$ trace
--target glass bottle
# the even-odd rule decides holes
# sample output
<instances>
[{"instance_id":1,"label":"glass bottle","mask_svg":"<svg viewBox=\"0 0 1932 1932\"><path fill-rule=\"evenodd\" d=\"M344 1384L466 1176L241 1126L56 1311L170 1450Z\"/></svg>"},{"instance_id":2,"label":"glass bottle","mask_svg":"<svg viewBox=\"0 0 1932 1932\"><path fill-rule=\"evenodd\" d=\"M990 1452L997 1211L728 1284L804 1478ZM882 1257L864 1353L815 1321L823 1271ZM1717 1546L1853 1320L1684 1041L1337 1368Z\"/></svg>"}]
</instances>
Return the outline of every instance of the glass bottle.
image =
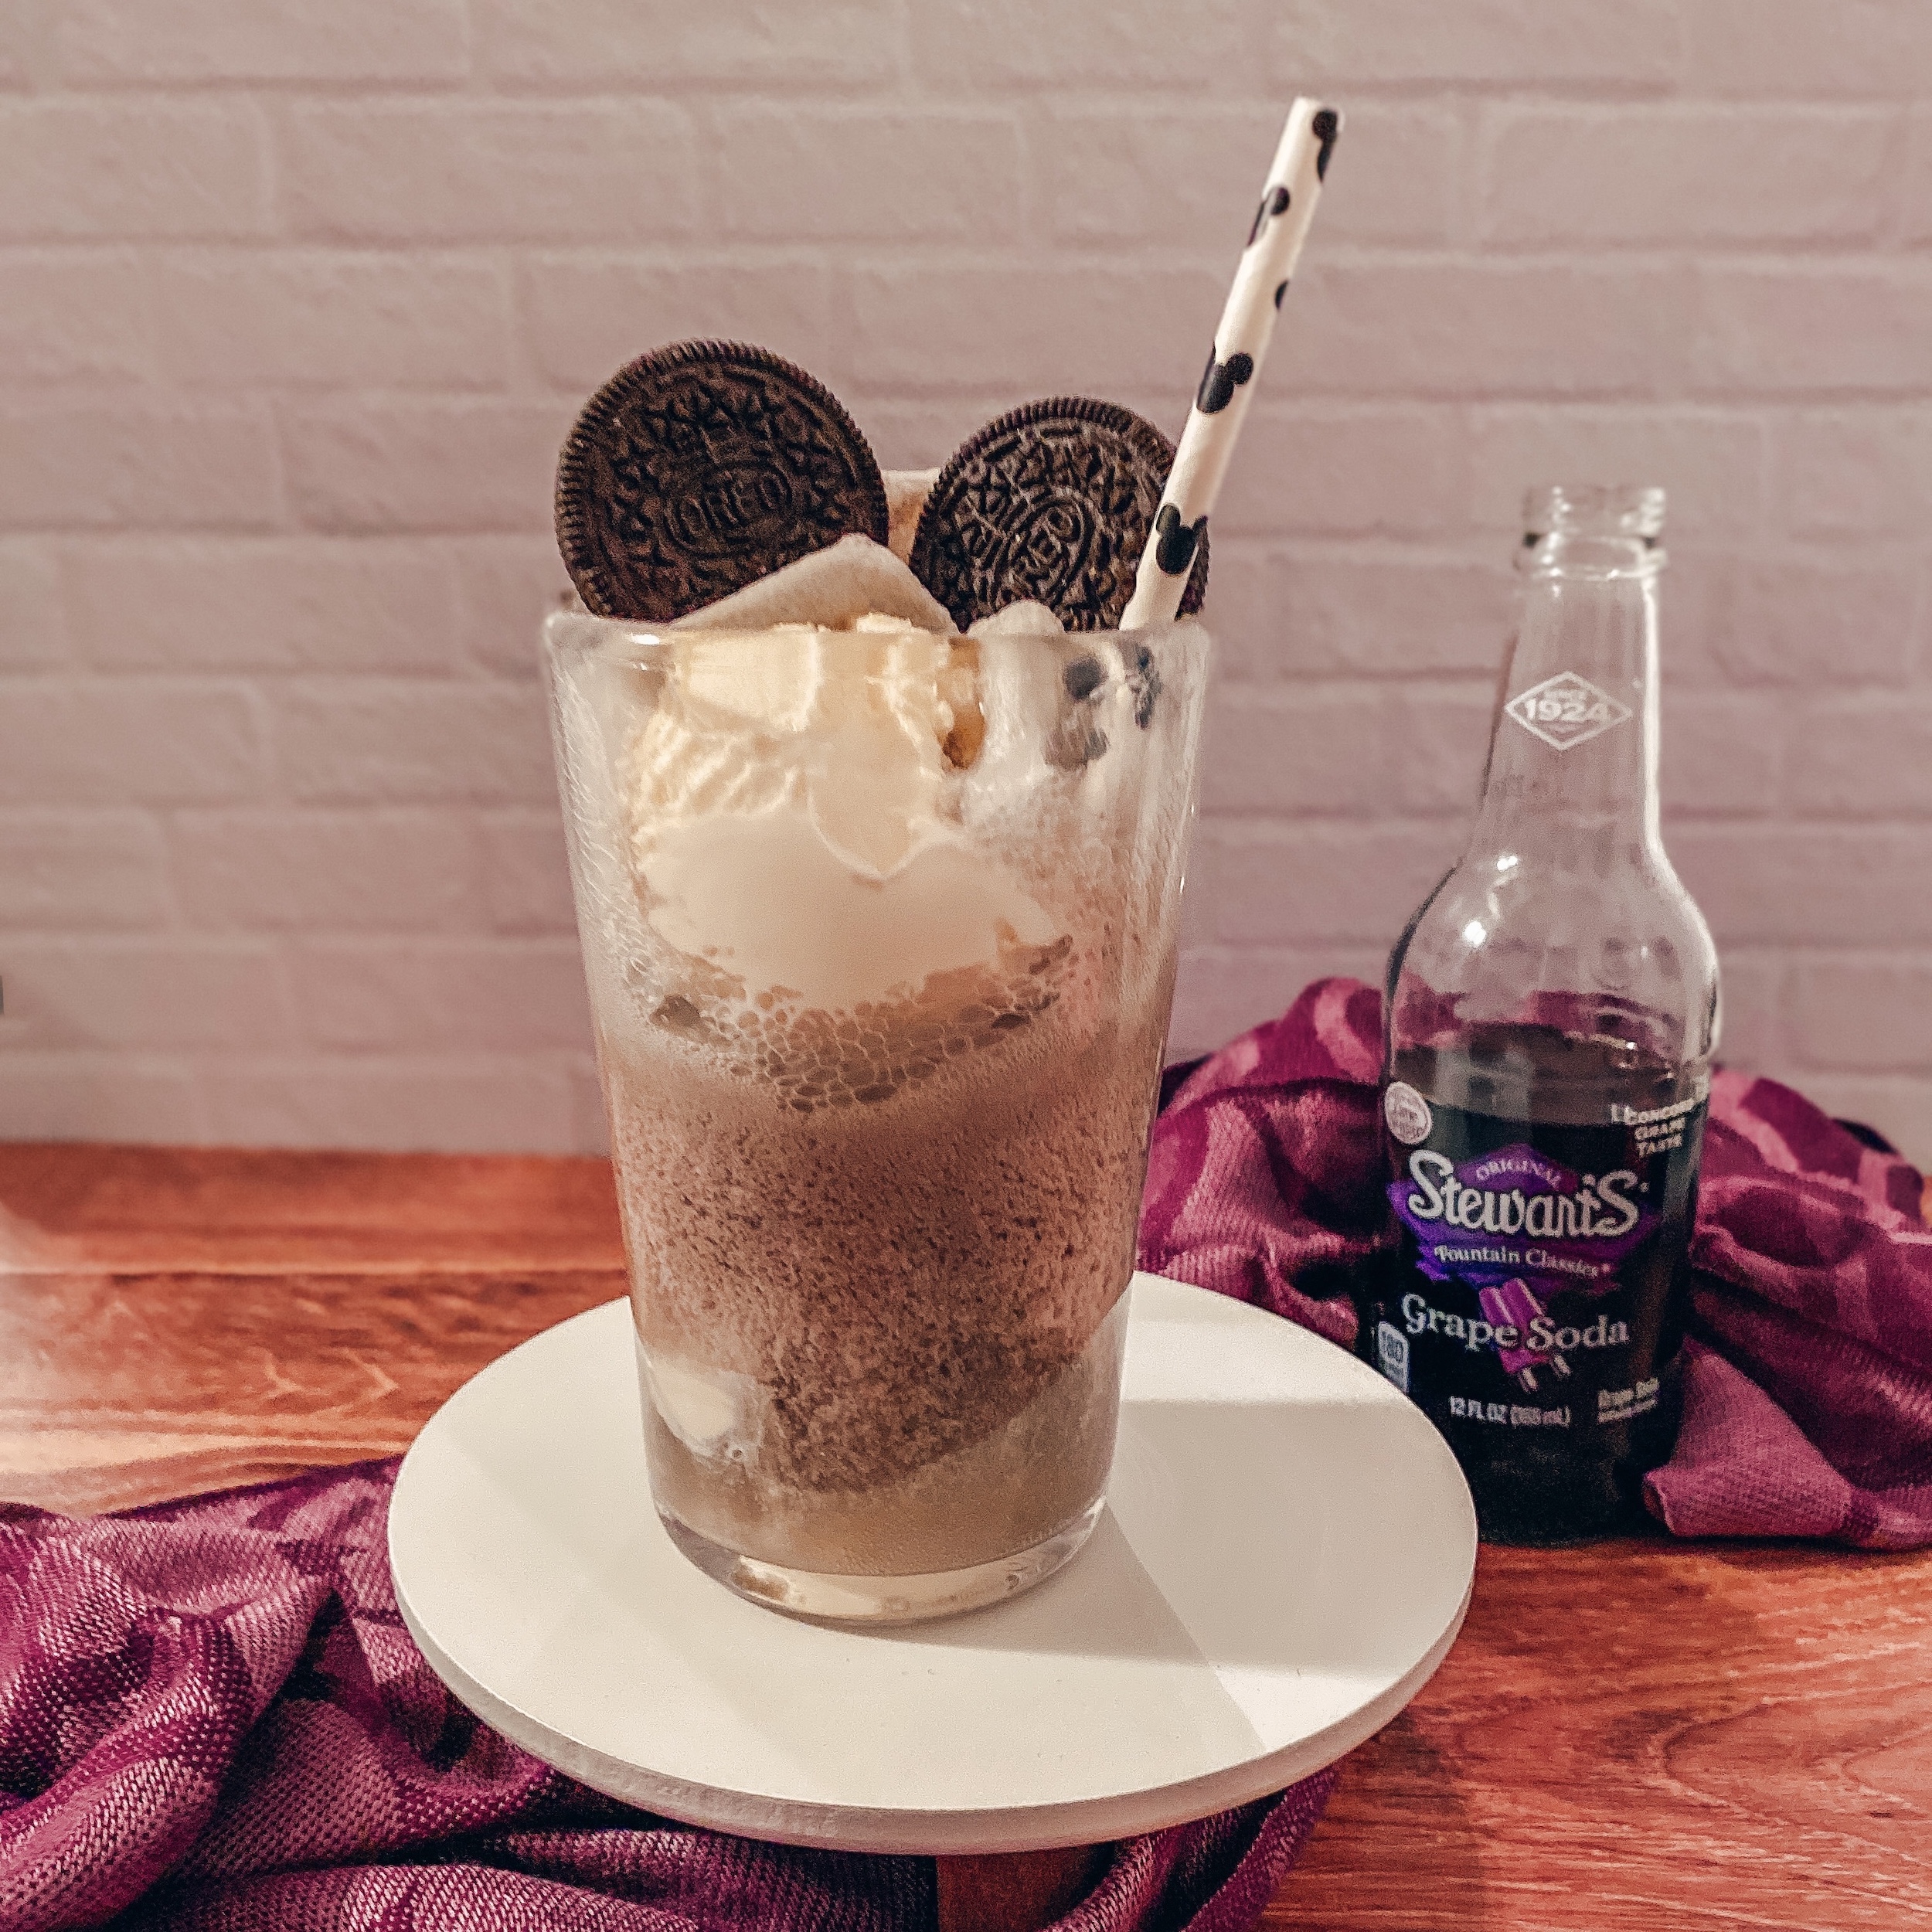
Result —
<instances>
[{"instance_id":1,"label":"glass bottle","mask_svg":"<svg viewBox=\"0 0 1932 1932\"><path fill-rule=\"evenodd\" d=\"M1386 981L1383 1130L1396 1250L1371 1284L1363 1333L1367 1352L1443 1430L1469 1478L1485 1535L1500 1541L1560 1542L1613 1529L1637 1505L1642 1472L1667 1458L1675 1437L1698 1160L1719 1012L1716 956L1706 923L1665 856L1659 832L1657 592L1665 494L1658 488L1546 487L1526 498L1521 622L1498 693L1480 807L1465 852L1413 917L1391 954Z\"/></svg>"}]
</instances>

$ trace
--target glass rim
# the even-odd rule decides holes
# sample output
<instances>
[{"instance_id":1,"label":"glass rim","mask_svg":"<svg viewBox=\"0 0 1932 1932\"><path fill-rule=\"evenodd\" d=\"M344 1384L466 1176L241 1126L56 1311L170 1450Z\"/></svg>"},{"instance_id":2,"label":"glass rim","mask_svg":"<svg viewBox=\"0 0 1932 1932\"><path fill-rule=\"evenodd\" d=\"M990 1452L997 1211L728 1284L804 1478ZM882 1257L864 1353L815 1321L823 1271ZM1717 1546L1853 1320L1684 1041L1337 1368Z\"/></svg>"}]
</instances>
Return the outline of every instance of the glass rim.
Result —
<instances>
[{"instance_id":1,"label":"glass rim","mask_svg":"<svg viewBox=\"0 0 1932 1932\"><path fill-rule=\"evenodd\" d=\"M1535 486L1524 493L1524 533L1517 558L1518 569L1533 580L1566 577L1596 580L1655 577L1668 561L1660 543L1667 505L1665 490L1655 485L1546 484Z\"/></svg>"},{"instance_id":2,"label":"glass rim","mask_svg":"<svg viewBox=\"0 0 1932 1932\"><path fill-rule=\"evenodd\" d=\"M679 643L705 637L748 638L768 635L798 634L767 626L747 628L691 626L686 621L606 617L587 610L573 597L545 614L539 629L546 654L556 655L575 651L647 664L659 662ZM1215 633L1199 616L1189 616L1130 630L1116 628L1030 633L1035 641L1060 651L1117 641L1198 637L1212 646ZM933 631L908 618L903 626L904 634L981 642L964 631ZM828 626L808 627L834 636L859 636L869 634ZM901 633L881 631L869 634L886 638Z\"/></svg>"},{"instance_id":3,"label":"glass rim","mask_svg":"<svg viewBox=\"0 0 1932 1932\"><path fill-rule=\"evenodd\" d=\"M1546 482L1532 487L1524 493L1522 514L1526 536L1539 539L1555 534L1590 537L1655 539L1663 532L1668 496L1663 486L1653 485Z\"/></svg>"}]
</instances>

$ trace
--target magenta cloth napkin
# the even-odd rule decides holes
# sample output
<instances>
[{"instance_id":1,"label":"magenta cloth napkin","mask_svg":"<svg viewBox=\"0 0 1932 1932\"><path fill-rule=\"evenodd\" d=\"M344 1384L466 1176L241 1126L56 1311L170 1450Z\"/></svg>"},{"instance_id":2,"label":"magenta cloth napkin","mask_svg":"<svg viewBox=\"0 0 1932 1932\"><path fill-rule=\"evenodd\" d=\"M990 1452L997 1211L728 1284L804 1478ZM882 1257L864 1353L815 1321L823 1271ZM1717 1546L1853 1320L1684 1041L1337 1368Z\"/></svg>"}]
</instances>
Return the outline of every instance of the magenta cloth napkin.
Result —
<instances>
[{"instance_id":1,"label":"magenta cloth napkin","mask_svg":"<svg viewBox=\"0 0 1932 1932\"><path fill-rule=\"evenodd\" d=\"M1775 1082L1723 1072L1713 1080L1693 1249L1693 1336L1686 1345L1685 1417L1675 1455L1645 1483L1650 1510L1678 1536L1799 1536L1886 1550L1932 1544L1932 1236L1921 1216L1922 1177L1903 1159L1869 1148L1795 1092ZM1246 1034L1193 1070L1175 1093L1155 1130L1141 1230L1141 1266L1270 1308L1348 1347L1357 1321L1345 1289L1353 1268L1377 1247L1385 1227L1377 1105L1381 1046L1381 996L1361 981L1336 978L1311 985L1284 1017Z\"/></svg>"},{"instance_id":2,"label":"magenta cloth napkin","mask_svg":"<svg viewBox=\"0 0 1932 1932\"><path fill-rule=\"evenodd\" d=\"M0 1932L115 1925L190 1932L526 1932L535 1927L595 1932L897 1932L935 1923L932 1861L808 1852L714 1834L628 1808L556 1774L479 1723L443 1688L403 1626L391 1587L384 1532L396 1463L380 1461L90 1521L0 1505ZM1070 1932L1240 1931L1254 1921L1314 1826L1333 1781L1331 1771L1274 1798L1187 1826L1117 1845L1096 1889L1060 1924Z\"/></svg>"}]
</instances>

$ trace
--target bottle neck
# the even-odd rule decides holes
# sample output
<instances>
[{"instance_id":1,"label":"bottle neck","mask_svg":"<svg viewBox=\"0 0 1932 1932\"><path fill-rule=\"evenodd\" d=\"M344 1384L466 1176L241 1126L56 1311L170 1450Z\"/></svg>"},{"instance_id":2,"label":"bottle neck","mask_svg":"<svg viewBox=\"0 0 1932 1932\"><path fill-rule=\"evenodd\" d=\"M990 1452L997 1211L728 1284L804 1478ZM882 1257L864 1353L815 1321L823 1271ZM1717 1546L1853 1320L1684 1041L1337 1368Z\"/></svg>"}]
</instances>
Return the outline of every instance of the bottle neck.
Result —
<instances>
[{"instance_id":1,"label":"bottle neck","mask_svg":"<svg viewBox=\"0 0 1932 1932\"><path fill-rule=\"evenodd\" d=\"M1627 866L1641 869L1662 857L1657 778L1658 746L1657 569L1646 559L1628 568L1601 571L1534 570L1526 583L1520 627L1505 671L1470 855L1529 859L1563 870L1603 874Z\"/></svg>"}]
</instances>

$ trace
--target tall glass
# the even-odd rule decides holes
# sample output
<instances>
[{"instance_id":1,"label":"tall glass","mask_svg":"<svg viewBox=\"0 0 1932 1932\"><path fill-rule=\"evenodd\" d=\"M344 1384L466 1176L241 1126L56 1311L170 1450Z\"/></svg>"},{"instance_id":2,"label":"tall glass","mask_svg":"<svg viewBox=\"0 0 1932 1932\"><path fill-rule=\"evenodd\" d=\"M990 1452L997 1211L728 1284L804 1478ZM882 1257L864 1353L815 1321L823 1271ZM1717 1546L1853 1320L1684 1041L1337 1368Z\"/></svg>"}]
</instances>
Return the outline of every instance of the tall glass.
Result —
<instances>
[{"instance_id":1,"label":"tall glass","mask_svg":"<svg viewBox=\"0 0 1932 1932\"><path fill-rule=\"evenodd\" d=\"M564 611L544 631L573 876L627 1244L651 1482L662 1521L692 1560L741 1594L809 1617L895 1621L947 1614L1025 1589L1068 1560L1097 1521L1114 1447L1128 1279L1171 999L1209 640L1192 623L1133 633L944 638L875 618L858 631L666 631Z\"/></svg>"}]
</instances>

